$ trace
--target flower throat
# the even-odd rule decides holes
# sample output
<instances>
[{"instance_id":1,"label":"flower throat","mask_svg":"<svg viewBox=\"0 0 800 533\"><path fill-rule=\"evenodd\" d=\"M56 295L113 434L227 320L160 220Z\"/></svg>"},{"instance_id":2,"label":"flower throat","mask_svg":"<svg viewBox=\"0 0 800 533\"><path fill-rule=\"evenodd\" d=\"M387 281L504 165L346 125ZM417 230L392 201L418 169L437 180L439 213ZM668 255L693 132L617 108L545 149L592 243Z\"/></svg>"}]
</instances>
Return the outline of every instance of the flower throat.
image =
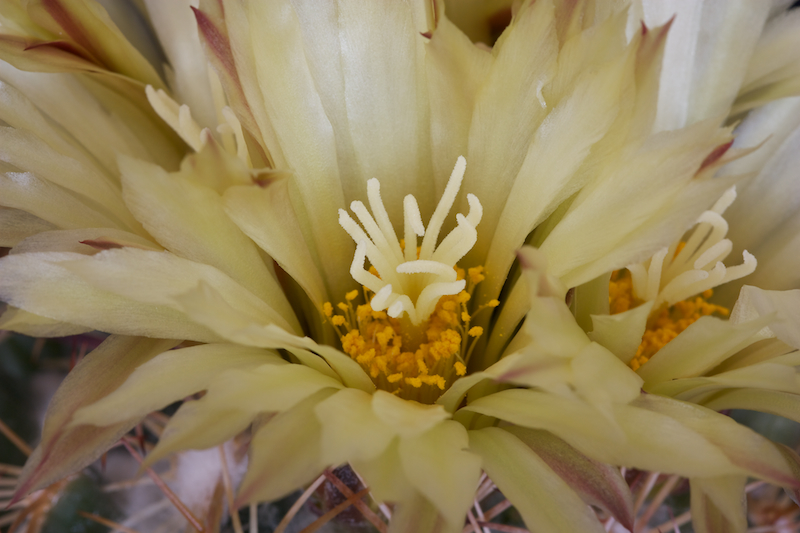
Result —
<instances>
[{"instance_id":1,"label":"flower throat","mask_svg":"<svg viewBox=\"0 0 800 533\"><path fill-rule=\"evenodd\" d=\"M459 157L442 196L426 228L422 223L416 199L411 194L404 198L404 239L398 239L380 196L380 183L374 178L368 181L368 198L372 214L357 200L349 205L361 226L343 209L339 211L339 223L357 244L350 272L353 278L362 285L362 291L353 290L335 307L330 302L323 305L323 313L339 334L343 350L361 365L380 389L425 403L431 403L460 376L464 375L475 340L484 332L481 327L470 327L468 304L476 285L484 279L483 267L474 267L465 271L456 265L478 240L476 228L482 216L482 206L474 195L468 193L469 214L456 214L457 226L437 245L440 230L457 197L466 167L465 158ZM473 312L498 305L496 300ZM422 243L417 247L417 238L422 236ZM363 304L353 303L363 296ZM364 268L367 258L371 267Z\"/></svg>"}]
</instances>

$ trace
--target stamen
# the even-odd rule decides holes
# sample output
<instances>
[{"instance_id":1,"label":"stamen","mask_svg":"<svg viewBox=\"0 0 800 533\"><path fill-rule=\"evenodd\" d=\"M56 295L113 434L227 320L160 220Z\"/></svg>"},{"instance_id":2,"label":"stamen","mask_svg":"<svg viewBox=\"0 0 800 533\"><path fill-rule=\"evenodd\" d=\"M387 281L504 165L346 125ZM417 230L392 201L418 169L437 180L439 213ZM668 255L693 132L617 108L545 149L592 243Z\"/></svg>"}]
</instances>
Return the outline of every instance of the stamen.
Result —
<instances>
[{"instance_id":1,"label":"stamen","mask_svg":"<svg viewBox=\"0 0 800 533\"><path fill-rule=\"evenodd\" d=\"M413 261L408 261L399 265L396 270L399 273L413 274L414 273L429 273L438 275L447 278L451 278L454 282L456 278L456 273L453 268L439 262L427 260L415 260Z\"/></svg>"},{"instance_id":2,"label":"stamen","mask_svg":"<svg viewBox=\"0 0 800 533\"><path fill-rule=\"evenodd\" d=\"M404 199L404 216L405 238L405 261L412 261L416 259L417 237L425 235L425 229L422 221L417 202L413 195L407 195Z\"/></svg>"},{"instance_id":3,"label":"stamen","mask_svg":"<svg viewBox=\"0 0 800 533\"><path fill-rule=\"evenodd\" d=\"M429 223L421 247L420 258L430 258L437 241L439 233L445 219L456 199L466 168L466 160L460 155L452 172L442 197L434 212Z\"/></svg>"},{"instance_id":4,"label":"stamen","mask_svg":"<svg viewBox=\"0 0 800 533\"><path fill-rule=\"evenodd\" d=\"M654 310L663 304L672 305L680 301L724 283L746 276L755 270L758 261L745 250L743 264L728 268L723 263L733 248L731 241L725 238L728 230L728 223L721 215L736 198L735 186L724 193L711 209L702 213L685 243L677 243L656 253L648 262L627 266L631 275L634 296L641 301L654 301Z\"/></svg>"},{"instance_id":5,"label":"stamen","mask_svg":"<svg viewBox=\"0 0 800 533\"><path fill-rule=\"evenodd\" d=\"M479 326L470 326L470 316L467 305L477 284L483 280L483 266L469 269L470 282L466 290L465 270L457 267L450 270L457 279L452 283L462 288L458 293L429 298L423 293L441 294L435 283L425 288L416 308L429 300L434 307L428 318L419 329L422 342L407 344L405 330L408 321L395 319L405 311L417 313L407 296L393 293L390 285L385 285L377 295L364 286L363 298L366 303L354 306L353 302L361 297L360 291L354 290L344 294L344 301L332 305L329 301L322 305L322 315L337 331L344 351L361 366L379 388L406 398L431 404L460 376L466 375L469 358L484 330ZM497 300L476 308L475 313L498 306ZM376 303L389 307L386 312L378 311L372 305Z\"/></svg>"},{"instance_id":6,"label":"stamen","mask_svg":"<svg viewBox=\"0 0 800 533\"><path fill-rule=\"evenodd\" d=\"M193 119L189 108L185 105L180 105L176 102L162 89L157 90L148 85L145 89L147 99L155 112L195 151L199 152L205 143L204 138L201 134L203 130Z\"/></svg>"},{"instance_id":7,"label":"stamen","mask_svg":"<svg viewBox=\"0 0 800 533\"><path fill-rule=\"evenodd\" d=\"M476 196L468 194L469 214L456 214L457 226L436 246L440 230L457 197L466 167L465 158L459 157L443 195L430 220L427 229L423 225L416 200L411 194L404 198L404 224L405 250L399 243L380 195L380 184L374 177L368 181L368 197L372 215L360 200L352 202L350 208L360 223L360 227L345 210L339 210L339 223L357 244L350 272L354 279L375 293L371 308L377 310L387 309L389 316L398 317L406 313L411 324L418 326L430 316L442 296L457 294L464 289L465 282L456 280L453 267L477 242L476 227L482 217L482 207ZM364 270L367 258L380 276L375 276ZM421 236L423 240L417 257L417 238Z\"/></svg>"},{"instance_id":8,"label":"stamen","mask_svg":"<svg viewBox=\"0 0 800 533\"><path fill-rule=\"evenodd\" d=\"M729 309L707 302L713 294L713 290L707 289L697 296L678 302L671 306L663 305L652 312L649 317L644 335L635 355L629 364L633 370L637 370L663 347L701 317L715 314L725 317L729 315ZM643 301L633 296L633 284L630 270L613 272L609 288L609 298L611 314L621 313L639 305ZM694 278L706 276L700 283L711 276L706 272L691 271L686 273Z\"/></svg>"},{"instance_id":9,"label":"stamen","mask_svg":"<svg viewBox=\"0 0 800 533\"><path fill-rule=\"evenodd\" d=\"M729 225L722 215L736 198L735 186L724 193L711 209L702 213L685 242L675 242L668 248L660 249L648 262L629 265L625 271L613 272L609 286L610 312L614 314L629 310L646 301L653 301L653 307L648 320L647 329L636 355L630 364L634 371L647 362L651 356L700 317L716 313L726 317L729 313L728 309L706 302L713 295L713 288L753 273L757 265L755 257L747 251L743 251L743 264L727 268L722 262L732 251L732 242L725 238Z\"/></svg>"},{"instance_id":10,"label":"stamen","mask_svg":"<svg viewBox=\"0 0 800 533\"><path fill-rule=\"evenodd\" d=\"M402 260L402 252L397 239L395 232L385 208L380 195L380 184L377 179L373 178L367 181L369 203L375 220L390 248L395 253L398 260Z\"/></svg>"},{"instance_id":11,"label":"stamen","mask_svg":"<svg viewBox=\"0 0 800 533\"><path fill-rule=\"evenodd\" d=\"M224 129L223 126L227 126L235 139L236 153L237 157L246 165L249 167L251 165L249 153L244 137L243 129L240 122L230 107L224 106L221 111L225 123L219 125L217 130Z\"/></svg>"}]
</instances>

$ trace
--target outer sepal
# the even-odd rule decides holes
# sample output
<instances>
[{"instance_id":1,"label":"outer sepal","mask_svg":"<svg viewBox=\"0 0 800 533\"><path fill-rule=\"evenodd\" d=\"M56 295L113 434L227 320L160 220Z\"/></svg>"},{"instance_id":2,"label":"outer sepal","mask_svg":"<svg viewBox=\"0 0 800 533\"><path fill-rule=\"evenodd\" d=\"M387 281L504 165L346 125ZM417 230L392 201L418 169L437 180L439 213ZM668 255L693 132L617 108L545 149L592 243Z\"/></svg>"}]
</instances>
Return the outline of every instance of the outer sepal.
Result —
<instances>
[{"instance_id":1,"label":"outer sepal","mask_svg":"<svg viewBox=\"0 0 800 533\"><path fill-rule=\"evenodd\" d=\"M603 528L595 515L561 477L553 471L547 463L515 436L500 428L488 428L470 432L470 448L482 456L484 469L500 490L515 506L522 516L528 528L533 531L546 531L555 533L590 532L602 532Z\"/></svg>"},{"instance_id":2,"label":"outer sepal","mask_svg":"<svg viewBox=\"0 0 800 533\"><path fill-rule=\"evenodd\" d=\"M747 477L734 475L715 478L690 480L692 524L696 533L744 533L747 529L747 521L745 511L744 485Z\"/></svg>"},{"instance_id":3,"label":"outer sepal","mask_svg":"<svg viewBox=\"0 0 800 533\"><path fill-rule=\"evenodd\" d=\"M176 345L178 341L111 336L79 363L66 378L53 397L46 415L41 441L25 465L15 495L15 500L90 464L110 447L136 423L138 419L122 421L106 427L70 427L69 424L75 412L82 407L93 403L113 391L140 365Z\"/></svg>"},{"instance_id":4,"label":"outer sepal","mask_svg":"<svg viewBox=\"0 0 800 533\"><path fill-rule=\"evenodd\" d=\"M604 509L625 527L632 531L635 517L633 499L628 485L623 478L618 468L590 459L562 440L548 432L517 427L503 428L522 441L574 490L585 503Z\"/></svg>"}]
</instances>

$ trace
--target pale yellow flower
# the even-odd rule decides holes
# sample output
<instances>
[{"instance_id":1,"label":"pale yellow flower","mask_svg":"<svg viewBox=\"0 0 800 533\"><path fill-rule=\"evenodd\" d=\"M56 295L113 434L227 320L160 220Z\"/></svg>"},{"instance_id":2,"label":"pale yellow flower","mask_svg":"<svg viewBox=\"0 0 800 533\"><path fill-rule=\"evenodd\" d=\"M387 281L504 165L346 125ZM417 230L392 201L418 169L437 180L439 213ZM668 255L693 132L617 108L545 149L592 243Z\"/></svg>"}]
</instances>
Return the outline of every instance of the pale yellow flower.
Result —
<instances>
[{"instance_id":1,"label":"pale yellow flower","mask_svg":"<svg viewBox=\"0 0 800 533\"><path fill-rule=\"evenodd\" d=\"M713 410L740 406L798 418L798 294L746 287L728 319L705 291L752 274L757 259L741 248L723 216L741 184L740 204L770 193L768 163L787 164L785 152L758 152L776 120L762 104L798 92L793 14L772 18L769 2L579 2L544 0L515 4L513 20L492 48L477 46L448 19L440 2L201 1L192 14L187 2L145 2L169 62L162 77L123 36L101 8L88 0L6 3L3 20L1 79L3 243L13 251L0 261L0 297L10 305L0 320L6 330L53 337L94 329L114 334L68 376L51 405L40 445L26 466L20 492L40 487L90 463L147 414L203 390L202 398L182 404L147 461L181 450L208 448L250 430L250 464L236 503L274 500L311 481L326 467L350 463L378 501L395 504L390 531L461 531L483 470L516 506L529 528L545 531L604 531L589 502L631 529L635 518L632 497L618 466L690 477L697 531L710 531L702 516L739 528L741 488L747 475L798 491L798 457ZM631 276L628 293L612 290L626 266ZM735 144L730 120L742 119L743 139ZM798 124L787 119L777 132L790 139ZM795 266L797 257L771 253L774 259ZM749 235L755 251L767 226ZM675 333L666 340L647 340L656 331ZM733 249L743 264L722 263ZM796 288L791 277L775 290ZM751 172L766 174L748 185Z\"/></svg>"}]
</instances>

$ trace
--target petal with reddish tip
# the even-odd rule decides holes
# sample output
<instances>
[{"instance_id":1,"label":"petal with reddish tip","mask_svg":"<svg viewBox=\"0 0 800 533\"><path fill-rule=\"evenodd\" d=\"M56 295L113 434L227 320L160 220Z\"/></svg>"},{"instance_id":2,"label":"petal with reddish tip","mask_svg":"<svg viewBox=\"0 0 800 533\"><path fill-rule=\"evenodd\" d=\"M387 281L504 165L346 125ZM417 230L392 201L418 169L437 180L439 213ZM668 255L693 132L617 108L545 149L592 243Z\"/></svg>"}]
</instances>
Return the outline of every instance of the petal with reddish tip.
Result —
<instances>
[{"instance_id":1,"label":"petal with reddish tip","mask_svg":"<svg viewBox=\"0 0 800 533\"><path fill-rule=\"evenodd\" d=\"M73 417L72 425L90 424L97 426L106 426L136 417L143 417L149 413L164 408L170 404L207 388L222 372L230 369L251 370L265 364L282 365L288 364L275 353L263 349L227 344L206 344L164 352L138 367L121 386L104 398L77 411Z\"/></svg>"},{"instance_id":2,"label":"petal with reddish tip","mask_svg":"<svg viewBox=\"0 0 800 533\"><path fill-rule=\"evenodd\" d=\"M658 413L673 419L685 427L701 435L710 443L721 451L741 471L779 485L800 488L800 481L785 459L775 448L772 442L727 417L703 407L651 394L644 394L631 404L654 413Z\"/></svg>"},{"instance_id":3,"label":"petal with reddish tip","mask_svg":"<svg viewBox=\"0 0 800 533\"><path fill-rule=\"evenodd\" d=\"M696 533L744 533L747 529L747 520L745 510L744 486L746 481L746 476L725 476L716 478L698 478L690 480L691 504L692 524Z\"/></svg>"},{"instance_id":4,"label":"petal with reddish tip","mask_svg":"<svg viewBox=\"0 0 800 533\"><path fill-rule=\"evenodd\" d=\"M100 4L83 0L31 0L26 7L32 19L55 34L67 35L72 41L85 50L101 65L113 71L158 88L165 88L153 67L126 38L114 23Z\"/></svg>"},{"instance_id":5,"label":"petal with reddish tip","mask_svg":"<svg viewBox=\"0 0 800 533\"><path fill-rule=\"evenodd\" d=\"M783 456L789 465L796 479L800 479L800 456L792 449L780 443L775 443L776 448ZM800 506L800 488L796 487L792 488L786 488L787 492L796 504Z\"/></svg>"},{"instance_id":6,"label":"petal with reddish tip","mask_svg":"<svg viewBox=\"0 0 800 533\"><path fill-rule=\"evenodd\" d=\"M719 394L715 395L709 400L703 403L705 407L717 411L732 409L744 409L782 416L800 423L800 395L784 392L745 388L741 389L726 390Z\"/></svg>"},{"instance_id":7,"label":"petal with reddish tip","mask_svg":"<svg viewBox=\"0 0 800 533\"><path fill-rule=\"evenodd\" d=\"M515 436L499 428L488 428L469 432L470 448L483 458L483 468L505 497L509 499L521 514L530 531L545 531L555 533L592 532L600 533L604 531L595 514L551 467L529 447Z\"/></svg>"},{"instance_id":8,"label":"petal with reddish tip","mask_svg":"<svg viewBox=\"0 0 800 533\"><path fill-rule=\"evenodd\" d=\"M574 490L587 504L594 505L607 511L626 528L633 531L634 519L633 497L627 484L616 467L590 459L562 440L548 432L517 427L503 428L522 441Z\"/></svg>"},{"instance_id":9,"label":"petal with reddish tip","mask_svg":"<svg viewBox=\"0 0 800 533\"><path fill-rule=\"evenodd\" d=\"M47 411L40 444L29 458L22 472L16 494L17 498L53 482L92 463L134 425L139 420L127 420L105 428L87 427L69 428L68 424L77 410L98 400L117 388L138 366L176 345L178 341L112 336L77 364L58 389Z\"/></svg>"}]
</instances>

